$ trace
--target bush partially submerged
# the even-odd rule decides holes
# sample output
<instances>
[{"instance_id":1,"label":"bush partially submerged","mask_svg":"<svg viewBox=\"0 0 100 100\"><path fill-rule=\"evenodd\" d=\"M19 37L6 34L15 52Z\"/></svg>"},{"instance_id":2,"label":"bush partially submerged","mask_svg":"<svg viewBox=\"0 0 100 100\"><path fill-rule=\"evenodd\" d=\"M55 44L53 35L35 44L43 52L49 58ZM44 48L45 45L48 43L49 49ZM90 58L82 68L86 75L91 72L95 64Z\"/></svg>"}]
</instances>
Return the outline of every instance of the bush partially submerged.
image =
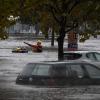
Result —
<instances>
[{"instance_id":1,"label":"bush partially submerged","mask_svg":"<svg viewBox=\"0 0 100 100\"><path fill-rule=\"evenodd\" d=\"M8 34L4 32L5 33L0 33L0 39L3 40L7 39L8 38Z\"/></svg>"}]
</instances>

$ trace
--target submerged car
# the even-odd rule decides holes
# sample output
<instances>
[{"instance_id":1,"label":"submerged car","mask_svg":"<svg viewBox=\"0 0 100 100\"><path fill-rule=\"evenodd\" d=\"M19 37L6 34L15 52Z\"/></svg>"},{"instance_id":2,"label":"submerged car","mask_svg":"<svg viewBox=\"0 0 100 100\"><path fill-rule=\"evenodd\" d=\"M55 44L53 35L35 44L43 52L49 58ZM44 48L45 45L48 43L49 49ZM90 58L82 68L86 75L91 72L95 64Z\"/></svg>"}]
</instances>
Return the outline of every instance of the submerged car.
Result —
<instances>
[{"instance_id":1,"label":"submerged car","mask_svg":"<svg viewBox=\"0 0 100 100\"><path fill-rule=\"evenodd\" d=\"M21 73L18 76L16 80L16 83L19 84L29 84L39 86L50 86L48 87L56 86L54 87L59 86L76 85L97 85L99 84L100 86L100 68L95 65L94 65L90 63L88 63L84 61L68 61L64 62L52 61L48 61L46 62L32 63L28 63Z\"/></svg>"},{"instance_id":2,"label":"submerged car","mask_svg":"<svg viewBox=\"0 0 100 100\"><path fill-rule=\"evenodd\" d=\"M64 60L89 60L93 61L100 62L100 52L94 51L68 51L70 52L65 52L64 55Z\"/></svg>"}]
</instances>

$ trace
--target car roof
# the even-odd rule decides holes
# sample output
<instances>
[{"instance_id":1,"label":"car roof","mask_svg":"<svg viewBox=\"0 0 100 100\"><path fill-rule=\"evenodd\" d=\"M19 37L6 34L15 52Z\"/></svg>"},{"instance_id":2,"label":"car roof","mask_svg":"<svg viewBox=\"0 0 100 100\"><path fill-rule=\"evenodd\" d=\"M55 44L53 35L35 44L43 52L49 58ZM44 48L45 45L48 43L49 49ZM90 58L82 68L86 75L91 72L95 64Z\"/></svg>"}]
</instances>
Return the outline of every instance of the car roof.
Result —
<instances>
[{"instance_id":1,"label":"car roof","mask_svg":"<svg viewBox=\"0 0 100 100\"><path fill-rule=\"evenodd\" d=\"M95 52L100 53L100 51L67 51L63 53L88 53Z\"/></svg>"},{"instance_id":2,"label":"car roof","mask_svg":"<svg viewBox=\"0 0 100 100\"><path fill-rule=\"evenodd\" d=\"M74 60L76 61L72 60L67 60L69 61L45 61L37 62L27 63L30 64L49 64L53 65L58 64L69 64L82 63L90 63L88 61L80 60Z\"/></svg>"}]
</instances>

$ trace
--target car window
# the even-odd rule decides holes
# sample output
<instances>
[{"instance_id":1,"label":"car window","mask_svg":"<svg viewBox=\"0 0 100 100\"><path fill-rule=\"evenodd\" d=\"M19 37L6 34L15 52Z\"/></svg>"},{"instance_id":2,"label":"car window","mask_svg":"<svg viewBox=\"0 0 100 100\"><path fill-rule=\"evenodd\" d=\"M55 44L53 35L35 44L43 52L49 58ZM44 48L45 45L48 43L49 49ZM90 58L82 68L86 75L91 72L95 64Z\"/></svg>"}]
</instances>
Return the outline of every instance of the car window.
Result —
<instances>
[{"instance_id":1,"label":"car window","mask_svg":"<svg viewBox=\"0 0 100 100\"><path fill-rule=\"evenodd\" d=\"M31 75L32 71L35 67L35 64L27 64L24 68L22 72L20 73L23 75Z\"/></svg>"},{"instance_id":2,"label":"car window","mask_svg":"<svg viewBox=\"0 0 100 100\"><path fill-rule=\"evenodd\" d=\"M42 64L44 65L40 64L42 65L38 64L37 64L33 70L32 73L32 75L37 75L48 76L49 75L49 71L50 65L46 65Z\"/></svg>"},{"instance_id":3,"label":"car window","mask_svg":"<svg viewBox=\"0 0 100 100\"><path fill-rule=\"evenodd\" d=\"M64 53L64 59L70 60L74 60L78 59L82 57L82 54L76 53Z\"/></svg>"},{"instance_id":4,"label":"car window","mask_svg":"<svg viewBox=\"0 0 100 100\"><path fill-rule=\"evenodd\" d=\"M84 76L84 72L81 66L81 64L73 64L75 65L70 65L71 71L73 75L74 76L79 78L83 78Z\"/></svg>"},{"instance_id":5,"label":"car window","mask_svg":"<svg viewBox=\"0 0 100 100\"><path fill-rule=\"evenodd\" d=\"M94 66L90 65L86 64L88 65L85 65L86 70L87 70L90 77L91 78L100 78L100 69Z\"/></svg>"},{"instance_id":6,"label":"car window","mask_svg":"<svg viewBox=\"0 0 100 100\"><path fill-rule=\"evenodd\" d=\"M100 61L100 53L94 53L96 57L97 61Z\"/></svg>"},{"instance_id":7,"label":"car window","mask_svg":"<svg viewBox=\"0 0 100 100\"><path fill-rule=\"evenodd\" d=\"M68 70L66 66L64 65L66 64L61 64L57 65L52 66L51 70L50 68L50 75L53 77L67 77L68 75Z\"/></svg>"},{"instance_id":8,"label":"car window","mask_svg":"<svg viewBox=\"0 0 100 100\"><path fill-rule=\"evenodd\" d=\"M88 59L92 60L96 60L96 57L93 52L89 52L91 53L87 53L86 56Z\"/></svg>"}]
</instances>

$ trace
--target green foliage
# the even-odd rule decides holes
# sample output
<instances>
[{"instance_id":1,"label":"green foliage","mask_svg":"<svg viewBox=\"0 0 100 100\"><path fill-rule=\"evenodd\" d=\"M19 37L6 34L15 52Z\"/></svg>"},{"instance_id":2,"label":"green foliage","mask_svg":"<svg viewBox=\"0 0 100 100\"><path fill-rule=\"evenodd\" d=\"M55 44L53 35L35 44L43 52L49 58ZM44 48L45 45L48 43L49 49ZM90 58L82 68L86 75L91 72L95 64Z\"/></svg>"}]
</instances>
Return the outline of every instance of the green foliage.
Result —
<instances>
[{"instance_id":1,"label":"green foliage","mask_svg":"<svg viewBox=\"0 0 100 100\"><path fill-rule=\"evenodd\" d=\"M81 42L85 42L85 40L90 39L88 38L92 35L89 33L84 33L80 35L79 41Z\"/></svg>"},{"instance_id":2,"label":"green foliage","mask_svg":"<svg viewBox=\"0 0 100 100\"><path fill-rule=\"evenodd\" d=\"M8 34L7 33L2 31L1 33L0 31L0 40L4 40L8 38Z\"/></svg>"},{"instance_id":3,"label":"green foliage","mask_svg":"<svg viewBox=\"0 0 100 100\"><path fill-rule=\"evenodd\" d=\"M15 21L12 21L8 20L8 17L12 15L14 16L18 15L15 13L17 13L16 8L16 2L13 0L0 0L0 37L1 39L5 39L9 36L4 32L5 27L7 27L13 24L14 24Z\"/></svg>"},{"instance_id":4,"label":"green foliage","mask_svg":"<svg viewBox=\"0 0 100 100\"><path fill-rule=\"evenodd\" d=\"M59 29L60 29L62 24L65 24L65 31L68 32L68 30L72 30L76 24L77 22L78 24L78 26L82 26L83 23L85 23L90 27L86 27L83 33L87 34L87 30L89 30L91 31L90 34L97 34L96 31L99 31L100 27L100 1L98 0L62 0L0 0L0 29L4 29L6 27L10 26L10 25L15 23L15 21L8 21L7 18L11 15L16 16L20 16L20 19L22 23L33 24L38 21L39 23L40 21L40 26L41 30L45 33L47 33L47 29L50 27L51 27L56 30L54 31L59 34Z\"/></svg>"},{"instance_id":5,"label":"green foliage","mask_svg":"<svg viewBox=\"0 0 100 100\"><path fill-rule=\"evenodd\" d=\"M49 27L50 27L55 30L58 34L59 36L57 40L58 40L58 58L59 60L63 60L63 46L65 34L69 32L69 31L73 31L77 28L81 26L84 30L80 30L82 31L80 41L84 41L87 39L89 39L89 36L94 35L98 33L100 29L100 0L0 0L0 29L1 33L4 28L10 26L14 22L16 21L10 21L6 19L11 15L15 16L19 16L22 23L33 24L39 22L40 24L41 29L45 34ZM1 38L2 36L4 34L1 34Z\"/></svg>"},{"instance_id":6,"label":"green foliage","mask_svg":"<svg viewBox=\"0 0 100 100\"><path fill-rule=\"evenodd\" d=\"M97 34L100 34L96 32L100 30L100 1L98 0L89 0L87 1L83 0L85 1L80 0L80 4L75 7L76 8L72 10L71 15L75 17L73 18L76 18L79 24L79 26L80 26L84 29L81 34L82 34L82 39L81 37L80 41L84 41L88 39L89 39L90 36L92 36L96 37ZM85 26L82 25L85 24Z\"/></svg>"}]
</instances>

